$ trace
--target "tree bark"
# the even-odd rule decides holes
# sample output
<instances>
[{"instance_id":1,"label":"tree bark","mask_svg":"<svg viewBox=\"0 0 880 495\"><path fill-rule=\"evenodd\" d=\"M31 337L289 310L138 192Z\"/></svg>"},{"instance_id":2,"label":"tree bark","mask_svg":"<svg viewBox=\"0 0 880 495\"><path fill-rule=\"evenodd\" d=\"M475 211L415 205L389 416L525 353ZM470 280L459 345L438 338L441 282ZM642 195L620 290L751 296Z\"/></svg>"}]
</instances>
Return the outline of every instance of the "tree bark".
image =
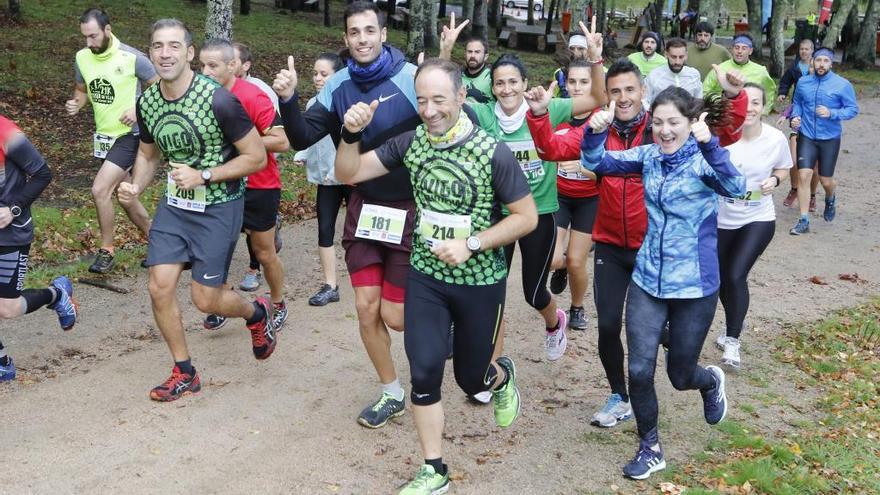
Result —
<instances>
[{"instance_id":1,"label":"tree bark","mask_svg":"<svg viewBox=\"0 0 880 495\"><path fill-rule=\"evenodd\" d=\"M797 0L777 0L773 2L772 13L770 19L770 58L769 71L771 75L776 78L781 78L785 70L784 51L784 20L789 12L793 12L796 7Z\"/></svg>"},{"instance_id":2,"label":"tree bark","mask_svg":"<svg viewBox=\"0 0 880 495\"><path fill-rule=\"evenodd\" d=\"M579 32L579 22L582 21L587 25L589 25L589 20L583 18L585 5L587 0L571 0L571 11L572 15L571 26L570 28L572 32Z\"/></svg>"},{"instance_id":3,"label":"tree bark","mask_svg":"<svg viewBox=\"0 0 880 495\"><path fill-rule=\"evenodd\" d=\"M822 45L833 50L836 47L840 33L849 16L849 13L856 4L856 0L838 0L839 4L839 8L832 18L832 21L826 32Z\"/></svg>"},{"instance_id":4,"label":"tree bark","mask_svg":"<svg viewBox=\"0 0 880 495\"><path fill-rule=\"evenodd\" d=\"M763 42L761 25L762 17L762 0L746 0L746 4L748 13L747 15L749 26L749 33L754 41L755 47L751 59L763 59L762 52Z\"/></svg>"},{"instance_id":5,"label":"tree bark","mask_svg":"<svg viewBox=\"0 0 880 495\"><path fill-rule=\"evenodd\" d=\"M534 0L530 0L528 1L527 10L528 8L527 17L527 25L534 25L535 21L534 14Z\"/></svg>"},{"instance_id":6,"label":"tree bark","mask_svg":"<svg viewBox=\"0 0 880 495\"><path fill-rule=\"evenodd\" d=\"M324 6L323 25L326 27L331 27L330 3L330 0L324 0ZM394 2L390 0L389 4L394 4Z\"/></svg>"},{"instance_id":7,"label":"tree bark","mask_svg":"<svg viewBox=\"0 0 880 495\"><path fill-rule=\"evenodd\" d=\"M607 15L606 13L607 9L606 0L596 0L594 3L594 11L597 18L597 30L601 33L605 34L607 27Z\"/></svg>"},{"instance_id":8,"label":"tree bark","mask_svg":"<svg viewBox=\"0 0 880 495\"><path fill-rule=\"evenodd\" d=\"M880 1L876 0L869 0L861 27L861 32L853 56L854 65L860 69L870 68L874 67L876 52L877 21L880 16Z\"/></svg>"},{"instance_id":9,"label":"tree bark","mask_svg":"<svg viewBox=\"0 0 880 495\"><path fill-rule=\"evenodd\" d=\"M705 15L709 24L713 26L717 26L717 22L723 2L722 0L708 0L703 7L704 7L704 11L699 13L702 15ZM778 3L778 1L774 1L774 4Z\"/></svg>"},{"instance_id":10,"label":"tree bark","mask_svg":"<svg viewBox=\"0 0 880 495\"><path fill-rule=\"evenodd\" d=\"M14 21L18 22L22 20L20 0L9 0L9 4L8 9L9 17Z\"/></svg>"},{"instance_id":11,"label":"tree bark","mask_svg":"<svg viewBox=\"0 0 880 495\"><path fill-rule=\"evenodd\" d=\"M488 39L488 3L484 0L478 0L475 4L473 19L471 23L471 34L474 36L479 36L485 39Z\"/></svg>"},{"instance_id":12,"label":"tree bark","mask_svg":"<svg viewBox=\"0 0 880 495\"><path fill-rule=\"evenodd\" d=\"M471 21L469 25L464 28L464 30L459 37L460 41L468 37L473 30L475 20L474 17L475 10L482 0L463 0L461 4L462 8L461 17L456 19L457 25L465 19L469 19Z\"/></svg>"},{"instance_id":13,"label":"tree bark","mask_svg":"<svg viewBox=\"0 0 880 495\"><path fill-rule=\"evenodd\" d=\"M240 3L240 15L245 16L250 14L251 4L250 0L241 0Z\"/></svg>"},{"instance_id":14,"label":"tree bark","mask_svg":"<svg viewBox=\"0 0 880 495\"><path fill-rule=\"evenodd\" d=\"M424 51L425 45L424 34L426 29L425 22L425 12L432 7L429 0L410 0L410 13L409 28L407 36L407 55L410 60L415 60L419 53Z\"/></svg>"},{"instance_id":15,"label":"tree bark","mask_svg":"<svg viewBox=\"0 0 880 495\"><path fill-rule=\"evenodd\" d=\"M426 5L424 13L425 17L426 29L424 40L425 48L437 48L439 45L438 40L439 38L437 29L439 6L436 2L431 1Z\"/></svg>"},{"instance_id":16,"label":"tree bark","mask_svg":"<svg viewBox=\"0 0 880 495\"><path fill-rule=\"evenodd\" d=\"M232 40L232 20L233 16L232 9L232 0L207 0L207 14L205 28L205 33L206 39L218 38Z\"/></svg>"},{"instance_id":17,"label":"tree bark","mask_svg":"<svg viewBox=\"0 0 880 495\"><path fill-rule=\"evenodd\" d=\"M501 0L490 0L489 5L488 24L492 27L499 28L501 23L500 24L501 14Z\"/></svg>"},{"instance_id":18,"label":"tree bark","mask_svg":"<svg viewBox=\"0 0 880 495\"><path fill-rule=\"evenodd\" d=\"M396 0L388 0L386 8L386 19L389 19L396 14ZM329 0L325 0L325 2L329 2Z\"/></svg>"},{"instance_id":19,"label":"tree bark","mask_svg":"<svg viewBox=\"0 0 880 495\"><path fill-rule=\"evenodd\" d=\"M653 23L653 31L659 34L663 33L662 32L663 22L663 14L664 0L655 0L654 7L652 15Z\"/></svg>"}]
</instances>

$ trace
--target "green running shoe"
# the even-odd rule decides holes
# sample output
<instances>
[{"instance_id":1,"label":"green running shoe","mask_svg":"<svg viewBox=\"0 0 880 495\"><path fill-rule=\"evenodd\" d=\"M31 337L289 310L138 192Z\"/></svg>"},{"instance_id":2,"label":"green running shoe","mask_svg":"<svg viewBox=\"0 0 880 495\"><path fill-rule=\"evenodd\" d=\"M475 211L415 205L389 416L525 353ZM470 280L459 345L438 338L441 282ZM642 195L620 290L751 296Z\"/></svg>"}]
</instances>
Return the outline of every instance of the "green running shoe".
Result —
<instances>
[{"instance_id":1,"label":"green running shoe","mask_svg":"<svg viewBox=\"0 0 880 495\"><path fill-rule=\"evenodd\" d=\"M503 367L509 378L507 384L493 392L494 412L495 420L497 425L502 428L510 426L517 418L520 412L520 396L519 391L516 385L515 372L515 366L512 360L508 357L502 356L497 359L497 364Z\"/></svg>"},{"instance_id":2,"label":"green running shoe","mask_svg":"<svg viewBox=\"0 0 880 495\"><path fill-rule=\"evenodd\" d=\"M379 428L385 426L389 419L403 415L405 411L405 400L398 400L390 394L383 392L382 396L373 404L365 408L360 414L358 418L358 423L366 427L373 429Z\"/></svg>"},{"instance_id":3,"label":"green running shoe","mask_svg":"<svg viewBox=\"0 0 880 495\"><path fill-rule=\"evenodd\" d=\"M414 479L399 491L397 495L437 495L447 493L449 486L449 471L444 475L437 474L432 466L424 463L420 468Z\"/></svg>"}]
</instances>

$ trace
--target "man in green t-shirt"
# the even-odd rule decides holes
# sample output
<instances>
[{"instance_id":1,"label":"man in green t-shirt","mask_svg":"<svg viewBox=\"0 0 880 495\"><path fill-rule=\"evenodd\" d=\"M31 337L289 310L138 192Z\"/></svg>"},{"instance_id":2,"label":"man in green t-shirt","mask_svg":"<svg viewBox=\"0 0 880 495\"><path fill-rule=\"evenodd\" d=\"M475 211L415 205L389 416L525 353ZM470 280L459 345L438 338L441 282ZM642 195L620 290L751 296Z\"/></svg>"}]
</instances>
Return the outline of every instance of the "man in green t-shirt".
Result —
<instances>
[{"instance_id":1,"label":"man in green t-shirt","mask_svg":"<svg viewBox=\"0 0 880 495\"><path fill-rule=\"evenodd\" d=\"M465 64L462 71L462 79L468 98L481 103L494 101L495 97L492 92L492 81L490 64L488 64L489 50L488 42L485 38L478 36L470 36L465 43ZM463 28L469 24L468 18L457 27L454 12L450 15L450 25L443 27L440 45L440 59L451 60L452 51L458 36Z\"/></svg>"},{"instance_id":2,"label":"man in green t-shirt","mask_svg":"<svg viewBox=\"0 0 880 495\"><path fill-rule=\"evenodd\" d=\"M655 69L668 65L665 57L660 54L661 48L661 44L660 37L657 33L648 31L644 34L638 46L640 50L630 54L627 58L635 64L640 70L644 80Z\"/></svg>"},{"instance_id":3,"label":"man in green t-shirt","mask_svg":"<svg viewBox=\"0 0 880 495\"><path fill-rule=\"evenodd\" d=\"M117 190L121 203L133 202L148 185L163 157L169 164L165 197L160 199L149 234L147 264L150 268L149 279L150 294L155 320L172 354L174 365L170 378L150 391L150 398L159 401L171 401L200 390L200 378L191 362L176 294L179 277L187 264L192 268L191 300L200 312L244 319L251 334L253 354L258 359L267 359L274 350L276 342L270 302L262 297L251 303L232 291L223 288L234 249L242 226L244 209L244 178L266 167L266 151L259 134L238 99L214 80L194 73L190 66L195 53L190 32L180 20L162 19L153 24L150 40L150 57L161 79L159 83L149 88L138 101L137 118L141 132L137 158L132 173L132 182L122 182Z\"/></svg>"},{"instance_id":4,"label":"man in green t-shirt","mask_svg":"<svg viewBox=\"0 0 880 495\"><path fill-rule=\"evenodd\" d=\"M776 101L777 86L775 81L769 74L765 66L755 63L749 59L753 51L754 43L749 33L742 33L735 36L733 42L733 58L718 65L722 73L726 73L732 70L738 71L747 82L758 84L764 88L767 104L764 109L764 115L768 115L773 109L773 105ZM703 85L703 95L719 94L723 91L715 71L711 71L705 78Z\"/></svg>"},{"instance_id":5,"label":"man in green t-shirt","mask_svg":"<svg viewBox=\"0 0 880 495\"><path fill-rule=\"evenodd\" d=\"M507 427L518 417L520 401L513 361L506 357L492 358L504 306L507 269L502 247L530 232L537 225L537 209L519 165L508 146L473 124L462 110L466 97L458 66L444 59L430 59L422 64L416 74L415 85L419 115L423 123L416 130L403 133L362 156L358 145L364 128L369 124L380 101L354 104L347 112L335 164L336 178L352 184L375 178L401 166L408 168L417 207L417 226L415 230L405 304L405 347L411 368L413 412L425 462L413 480L398 493L406 495L443 493L448 489L449 473L442 459L443 410L440 397L450 324L454 324L453 359L456 381L469 396L491 389L497 425ZM502 203L511 212L503 218L497 212Z\"/></svg>"},{"instance_id":6,"label":"man in green t-shirt","mask_svg":"<svg viewBox=\"0 0 880 495\"><path fill-rule=\"evenodd\" d=\"M89 271L95 273L107 273L112 269L114 254L114 210L111 193L121 181L127 177L134 163L138 145L138 128L135 115L135 100L145 87L157 81L158 77L148 58L141 52L121 42L113 35L108 15L102 9L90 8L80 16L80 29L86 40L86 47L77 52L75 62L75 96L64 105L69 116L76 115L89 101L93 109L96 128L93 140L93 156L103 162L92 184L92 194L96 209L101 238L100 248ZM137 201L123 207L131 221L146 235L150 227L149 215L141 203Z\"/></svg>"},{"instance_id":7,"label":"man in green t-shirt","mask_svg":"<svg viewBox=\"0 0 880 495\"><path fill-rule=\"evenodd\" d=\"M713 42L714 28L710 23L704 21L696 24L695 29L695 42L688 45L688 65L698 70L700 74L701 79L705 80L707 75L712 71L712 64L718 65L730 59L731 55L726 48Z\"/></svg>"}]
</instances>

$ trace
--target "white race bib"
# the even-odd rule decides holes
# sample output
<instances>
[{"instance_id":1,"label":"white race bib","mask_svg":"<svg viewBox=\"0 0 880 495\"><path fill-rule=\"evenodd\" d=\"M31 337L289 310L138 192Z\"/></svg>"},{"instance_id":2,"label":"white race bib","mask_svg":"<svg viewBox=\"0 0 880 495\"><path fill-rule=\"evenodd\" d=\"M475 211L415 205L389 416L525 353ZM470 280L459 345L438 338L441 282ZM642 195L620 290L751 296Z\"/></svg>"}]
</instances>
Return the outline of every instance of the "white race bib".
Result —
<instances>
[{"instance_id":1,"label":"white race bib","mask_svg":"<svg viewBox=\"0 0 880 495\"><path fill-rule=\"evenodd\" d=\"M737 198L721 197L725 202L741 206L746 206L753 207L762 205L762 193L760 188L755 190L747 191L744 195Z\"/></svg>"},{"instance_id":2,"label":"white race bib","mask_svg":"<svg viewBox=\"0 0 880 495\"><path fill-rule=\"evenodd\" d=\"M178 187L169 174L168 176L166 194L168 205L181 209L191 211L204 212L207 204L207 189L205 185L202 185L190 190L185 190Z\"/></svg>"},{"instance_id":3,"label":"white race bib","mask_svg":"<svg viewBox=\"0 0 880 495\"><path fill-rule=\"evenodd\" d=\"M522 170L528 179L542 177L544 174L543 162L539 157L533 141L531 140L513 141L506 143L516 158Z\"/></svg>"},{"instance_id":4,"label":"white race bib","mask_svg":"<svg viewBox=\"0 0 880 495\"><path fill-rule=\"evenodd\" d=\"M467 239L471 234L471 217L468 215L455 215L439 213L427 210L422 210L419 225L419 232L424 242L429 246L433 247L436 243L452 239Z\"/></svg>"},{"instance_id":5,"label":"white race bib","mask_svg":"<svg viewBox=\"0 0 880 495\"><path fill-rule=\"evenodd\" d=\"M107 135L96 133L94 135L94 157L101 159L105 159L110 150L117 139Z\"/></svg>"},{"instance_id":6,"label":"white race bib","mask_svg":"<svg viewBox=\"0 0 880 495\"><path fill-rule=\"evenodd\" d=\"M357 226L355 236L359 238L374 240L396 244L402 243L403 234L406 218L407 210L393 208L365 203L362 207Z\"/></svg>"}]
</instances>

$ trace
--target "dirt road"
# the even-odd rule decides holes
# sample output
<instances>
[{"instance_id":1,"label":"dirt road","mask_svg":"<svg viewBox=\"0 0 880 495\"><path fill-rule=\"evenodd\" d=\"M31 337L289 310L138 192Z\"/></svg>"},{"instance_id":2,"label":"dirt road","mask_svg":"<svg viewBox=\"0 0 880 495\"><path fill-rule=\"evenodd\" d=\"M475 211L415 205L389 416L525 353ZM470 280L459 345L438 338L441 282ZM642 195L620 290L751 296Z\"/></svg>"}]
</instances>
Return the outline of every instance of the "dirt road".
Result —
<instances>
[{"instance_id":1,"label":"dirt road","mask_svg":"<svg viewBox=\"0 0 880 495\"><path fill-rule=\"evenodd\" d=\"M293 309L275 354L266 362L255 362L243 323L234 322L213 333L201 329L200 317L189 303L184 306L191 352L205 385L201 394L165 405L148 401L148 390L166 378L171 365L168 352L154 330L143 271L114 281L133 291L125 296L80 284L76 287L84 315L72 333L61 333L53 313L47 310L0 326L0 336L19 366L20 379L0 386L2 408L0 493L244 493L361 494L390 493L413 474L421 462L415 430L409 412L382 430L370 431L355 423L357 412L377 395L378 384L359 339L348 277L341 277L342 301L324 308L310 308L305 300L317 287L316 227L314 221L285 227L282 257L287 269L288 305ZM596 352L596 331L571 332L568 354L552 364L544 358L541 321L523 302L516 268L509 281L507 350L516 359L524 402L521 419L504 432L494 426L491 407L472 406L457 389L448 368L443 392L447 418L445 459L452 468L454 494L640 492L657 484L627 482L620 475L620 465L632 455L637 444L632 421L610 431L588 426L590 415L605 402L608 391ZM777 194L777 236L751 275L752 307L744 340L744 369L728 383L733 419L747 414L737 406L752 403L760 422L772 430L787 430L797 416L810 414L811 391L798 389L767 352L783 325L819 318L833 308L850 305L880 292L880 228L877 153L880 100L861 101L863 115L847 125L837 174L840 180L838 220L831 226L821 219L821 204L810 235L792 238L787 232L796 220L796 211L779 205L789 186L784 185ZM676 466L701 449L716 432L703 423L699 393L675 393L662 373L662 357L657 378L661 407L661 434L669 462ZM393 350L402 383L409 383L401 335L395 335ZM245 267L244 248L240 245L231 277L236 281ZM716 362L720 356L712 345L704 348L704 363ZM858 273L866 284L838 280L842 273ZM787 406L771 401L755 401L756 396L782 395ZM180 299L188 300L188 284L181 284ZM815 274L829 284L817 285L808 280Z\"/></svg>"}]
</instances>

